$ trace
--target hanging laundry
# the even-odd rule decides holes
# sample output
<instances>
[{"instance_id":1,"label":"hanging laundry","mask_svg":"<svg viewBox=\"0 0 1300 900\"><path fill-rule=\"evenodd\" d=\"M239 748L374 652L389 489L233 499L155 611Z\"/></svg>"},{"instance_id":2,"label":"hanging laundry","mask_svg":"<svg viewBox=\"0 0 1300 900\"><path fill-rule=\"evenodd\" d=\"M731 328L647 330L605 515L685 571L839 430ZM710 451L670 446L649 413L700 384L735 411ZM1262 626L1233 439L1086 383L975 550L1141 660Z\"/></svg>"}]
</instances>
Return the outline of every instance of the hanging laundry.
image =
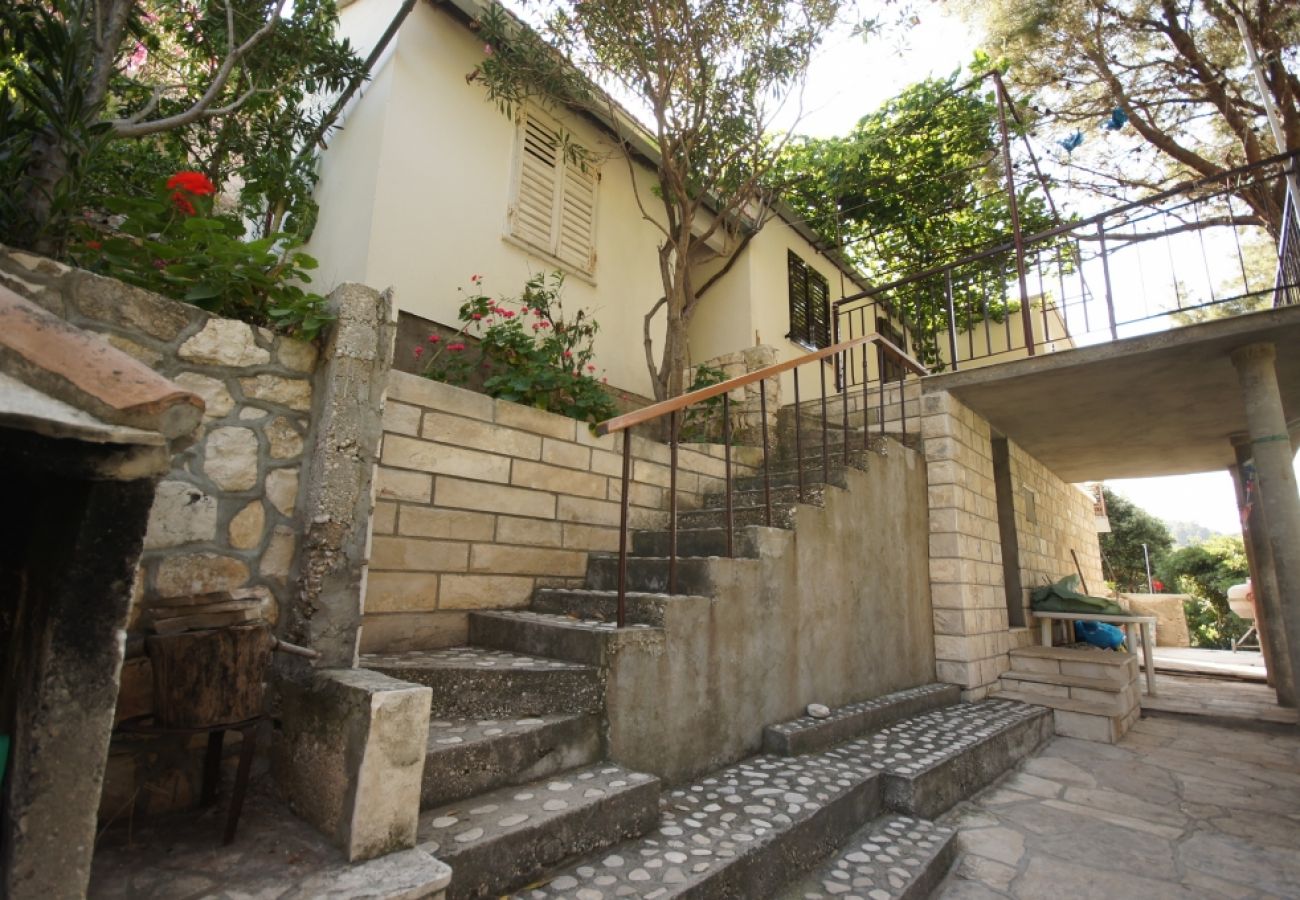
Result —
<instances>
[{"instance_id":1,"label":"hanging laundry","mask_svg":"<svg viewBox=\"0 0 1300 900\"><path fill-rule=\"evenodd\" d=\"M1066 138L1057 142L1062 147L1066 150L1067 154L1071 154L1076 149L1084 142L1084 136L1081 130L1077 130Z\"/></svg>"},{"instance_id":2,"label":"hanging laundry","mask_svg":"<svg viewBox=\"0 0 1300 900\"><path fill-rule=\"evenodd\" d=\"M1119 131L1127 124L1129 116L1121 107L1115 107L1112 112L1108 120L1101 126L1108 131Z\"/></svg>"}]
</instances>

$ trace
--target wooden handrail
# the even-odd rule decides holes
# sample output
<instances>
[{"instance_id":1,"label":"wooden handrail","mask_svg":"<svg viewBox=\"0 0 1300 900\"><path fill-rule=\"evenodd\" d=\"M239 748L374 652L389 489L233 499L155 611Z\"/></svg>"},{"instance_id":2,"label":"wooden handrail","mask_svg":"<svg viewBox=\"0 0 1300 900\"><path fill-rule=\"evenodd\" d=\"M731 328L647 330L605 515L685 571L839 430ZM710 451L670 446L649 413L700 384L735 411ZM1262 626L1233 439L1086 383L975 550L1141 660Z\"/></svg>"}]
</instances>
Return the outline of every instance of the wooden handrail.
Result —
<instances>
[{"instance_id":1,"label":"wooden handrail","mask_svg":"<svg viewBox=\"0 0 1300 900\"><path fill-rule=\"evenodd\" d=\"M880 334L874 332L846 341L703 388L601 422L596 427L596 434L605 435L628 429L703 401L777 375L807 363L817 361L868 343L875 343L906 367L919 375L929 375L928 369Z\"/></svg>"}]
</instances>

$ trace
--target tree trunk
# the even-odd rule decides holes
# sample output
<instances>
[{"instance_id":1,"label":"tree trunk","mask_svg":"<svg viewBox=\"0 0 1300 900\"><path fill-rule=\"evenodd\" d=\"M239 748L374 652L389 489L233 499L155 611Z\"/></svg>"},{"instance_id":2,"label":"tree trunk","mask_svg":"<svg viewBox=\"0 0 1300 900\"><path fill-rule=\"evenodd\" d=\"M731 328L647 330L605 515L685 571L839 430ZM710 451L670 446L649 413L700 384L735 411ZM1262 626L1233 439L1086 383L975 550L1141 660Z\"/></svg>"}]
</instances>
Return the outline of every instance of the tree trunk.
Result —
<instances>
[{"instance_id":1,"label":"tree trunk","mask_svg":"<svg viewBox=\"0 0 1300 900\"><path fill-rule=\"evenodd\" d=\"M161 726L182 728L241 722L263 713L263 683L271 651L270 626L258 624L153 636L146 638L146 647L153 669L156 720Z\"/></svg>"}]
</instances>

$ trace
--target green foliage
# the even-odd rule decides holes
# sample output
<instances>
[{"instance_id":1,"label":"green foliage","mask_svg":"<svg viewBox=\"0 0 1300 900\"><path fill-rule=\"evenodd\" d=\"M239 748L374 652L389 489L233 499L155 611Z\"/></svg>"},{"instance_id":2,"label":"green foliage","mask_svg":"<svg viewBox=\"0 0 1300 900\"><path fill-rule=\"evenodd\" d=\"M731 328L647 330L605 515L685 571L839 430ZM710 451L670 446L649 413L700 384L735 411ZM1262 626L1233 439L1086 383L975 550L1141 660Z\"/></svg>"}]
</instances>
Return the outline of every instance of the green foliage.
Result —
<instances>
[{"instance_id":1,"label":"green foliage","mask_svg":"<svg viewBox=\"0 0 1300 900\"><path fill-rule=\"evenodd\" d=\"M825 139L805 138L791 143L783 154L777 177L790 204L829 245L843 246L846 256L879 284L1006 242L1013 231L1000 150L997 99L991 89L959 88L956 74L944 79L930 79L912 85L859 122L848 136ZM955 272L953 288L959 328L988 316L997 322L1018 305L1002 300L1006 260L1000 256ZM930 282L896 291L890 298L918 331L923 362L935 362L935 337L947 328L946 299ZM1018 200L1022 231L1029 234L1055 224L1044 201L1021 178Z\"/></svg>"},{"instance_id":2,"label":"green foliage","mask_svg":"<svg viewBox=\"0 0 1300 900\"><path fill-rule=\"evenodd\" d=\"M683 416L678 438L684 442L704 442L720 436L722 432L721 418L723 403L723 396L719 395L700 402L688 408ZM690 385L686 388L686 392L691 392L718 384L726 379L726 373L721 369L702 364L695 368Z\"/></svg>"},{"instance_id":3,"label":"green foliage","mask_svg":"<svg viewBox=\"0 0 1300 900\"><path fill-rule=\"evenodd\" d=\"M317 134L327 101L363 72L363 63L348 43L336 38L337 0L237 0L185 3L168 0L9 0L0 11L0 176L7 189L0 203L0 241L61 256L83 209L101 210L109 197L149 197L157 179L184 167L201 170L218 185L240 185L233 205L242 218L255 223L261 236L284 229L307 238L316 217L311 195L315 175L307 141ZM232 62L229 78L219 84L225 62Z\"/></svg>"},{"instance_id":4,"label":"green foliage","mask_svg":"<svg viewBox=\"0 0 1300 900\"><path fill-rule=\"evenodd\" d=\"M1185 603L1193 647L1229 648L1232 641L1245 633L1250 626L1231 612L1227 599L1228 587L1244 582L1250 576L1243 543L1240 537L1219 536L1175 551L1163 560L1160 569L1160 577L1170 588L1194 597Z\"/></svg>"},{"instance_id":5,"label":"green foliage","mask_svg":"<svg viewBox=\"0 0 1300 900\"><path fill-rule=\"evenodd\" d=\"M593 344L599 325L586 309L566 318L561 298L564 275L558 272L530 277L520 298L495 300L482 293L482 276L471 277L471 293L459 308L460 330L451 341L432 334L429 340L434 350L423 371L426 377L458 385L468 384L473 373L483 372L483 391L493 397L553 412L593 424L615 416L617 409L602 381L596 380ZM480 339L473 347L463 337L473 334ZM423 348L416 348L416 357L423 355Z\"/></svg>"},{"instance_id":6,"label":"green foliage","mask_svg":"<svg viewBox=\"0 0 1300 900\"><path fill-rule=\"evenodd\" d=\"M1147 581L1143 545L1146 544L1152 573L1160 572L1160 566L1173 545L1172 536L1164 523L1120 495L1104 487L1103 491L1107 513L1112 531L1099 536L1100 545L1109 578L1120 592L1147 592Z\"/></svg>"},{"instance_id":7,"label":"green foliage","mask_svg":"<svg viewBox=\"0 0 1300 900\"><path fill-rule=\"evenodd\" d=\"M159 183L152 196L115 198L105 202L113 213L125 217L115 231L105 231L82 224L83 240L71 247L71 256L77 265L203 308L214 314L270 327L311 341L334 317L327 311L325 297L305 291L300 284L311 282L307 272L318 265L313 258L297 250L301 242L289 235L276 233L252 242L243 240L243 226L232 217L211 215L211 185L199 173L182 173L191 176L191 189Z\"/></svg>"}]
</instances>

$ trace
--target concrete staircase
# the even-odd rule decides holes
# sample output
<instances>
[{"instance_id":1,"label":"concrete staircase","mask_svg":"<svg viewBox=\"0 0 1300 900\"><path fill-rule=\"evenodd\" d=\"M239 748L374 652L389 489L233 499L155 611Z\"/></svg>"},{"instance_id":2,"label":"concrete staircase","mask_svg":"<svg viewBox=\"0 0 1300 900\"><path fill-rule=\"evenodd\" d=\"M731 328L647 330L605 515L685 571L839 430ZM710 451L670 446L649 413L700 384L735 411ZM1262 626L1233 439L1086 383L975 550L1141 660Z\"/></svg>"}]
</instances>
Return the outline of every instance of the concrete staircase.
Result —
<instances>
[{"instance_id":1,"label":"concrete staircase","mask_svg":"<svg viewBox=\"0 0 1300 900\"><path fill-rule=\"evenodd\" d=\"M1117 743L1140 716L1137 657L1127 653L1080 647L1034 647L1017 648L1010 652L1011 669L1001 676L998 697L1049 707L1054 710L1056 734L1106 743Z\"/></svg>"},{"instance_id":2,"label":"concrete staircase","mask_svg":"<svg viewBox=\"0 0 1300 900\"><path fill-rule=\"evenodd\" d=\"M540 589L526 610L471 612L468 647L364 658L360 665L434 688L433 711L421 797L420 846L453 867L448 898L510 896L583 900L618 897L800 897L819 896L922 897L943 877L953 854L953 833L927 821L993 779L1052 733L1051 711L1001 699L964 706L954 685L926 685L842 707L825 718L800 718L766 728L762 752L663 793L658 778L605 761L606 683L620 654L661 650L670 638L666 623L675 604L710 604L716 570L726 552L725 496L716 494L679 518L677 594L668 594L668 531L634 532L628 569L627 626L615 627L618 557L592 553L583 589ZM774 528L793 529L799 505L819 506L846 482L846 467L864 467L869 454L856 448L862 432L851 430L826 448L806 442L803 492L791 458L781 458L770 473ZM765 526L764 478L752 475L733 483L734 557L760 557L774 532Z\"/></svg>"}]
</instances>

